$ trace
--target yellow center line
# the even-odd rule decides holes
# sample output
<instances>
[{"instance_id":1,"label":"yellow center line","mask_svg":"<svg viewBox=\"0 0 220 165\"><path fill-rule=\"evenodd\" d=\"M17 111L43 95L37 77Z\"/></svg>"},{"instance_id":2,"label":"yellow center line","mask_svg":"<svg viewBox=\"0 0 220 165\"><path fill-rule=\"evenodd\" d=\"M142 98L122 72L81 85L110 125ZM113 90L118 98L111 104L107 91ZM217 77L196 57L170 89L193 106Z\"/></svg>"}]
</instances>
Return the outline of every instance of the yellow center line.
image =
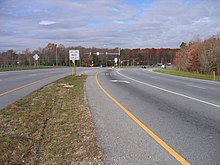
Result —
<instances>
[{"instance_id":1,"label":"yellow center line","mask_svg":"<svg viewBox=\"0 0 220 165\"><path fill-rule=\"evenodd\" d=\"M56 77L57 75L56 76L52 76L48 77L35 81L31 83L26 84L24 85L10 90L0 94L0 98L2 96L10 93L18 90L32 85L40 82L53 77ZM64 75L66 75L65 73Z\"/></svg>"},{"instance_id":2,"label":"yellow center line","mask_svg":"<svg viewBox=\"0 0 220 165\"><path fill-rule=\"evenodd\" d=\"M98 79L98 72L96 75L96 81L98 85L107 96L117 105L134 121L146 132L160 145L168 152L178 161L182 164L185 165L190 165L190 163L188 162L178 153L167 144L158 136L149 128L145 125L130 112L123 106L114 98L103 88Z\"/></svg>"}]
</instances>

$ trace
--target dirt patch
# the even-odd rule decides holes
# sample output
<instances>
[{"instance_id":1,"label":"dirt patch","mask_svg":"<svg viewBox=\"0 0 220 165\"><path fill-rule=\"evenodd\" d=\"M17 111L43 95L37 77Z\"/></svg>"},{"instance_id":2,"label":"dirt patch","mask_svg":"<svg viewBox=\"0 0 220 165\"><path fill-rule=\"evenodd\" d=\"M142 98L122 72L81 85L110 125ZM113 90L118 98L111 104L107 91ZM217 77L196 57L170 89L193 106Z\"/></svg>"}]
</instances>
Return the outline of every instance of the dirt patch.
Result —
<instances>
[{"instance_id":1,"label":"dirt patch","mask_svg":"<svg viewBox=\"0 0 220 165\"><path fill-rule=\"evenodd\" d=\"M67 77L49 85L37 91L8 107L0 112L0 164L104 164L103 161L101 152L95 135L91 117L89 113L84 95L84 83L87 76L78 76L74 77Z\"/></svg>"}]
</instances>

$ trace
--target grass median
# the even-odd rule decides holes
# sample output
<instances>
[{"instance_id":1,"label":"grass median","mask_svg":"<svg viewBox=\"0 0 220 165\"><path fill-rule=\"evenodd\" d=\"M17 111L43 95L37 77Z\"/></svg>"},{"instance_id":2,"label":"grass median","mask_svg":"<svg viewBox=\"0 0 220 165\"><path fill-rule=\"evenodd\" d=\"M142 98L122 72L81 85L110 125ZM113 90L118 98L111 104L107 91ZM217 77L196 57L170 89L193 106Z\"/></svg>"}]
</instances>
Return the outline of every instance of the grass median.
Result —
<instances>
[{"instance_id":1,"label":"grass median","mask_svg":"<svg viewBox=\"0 0 220 165\"><path fill-rule=\"evenodd\" d=\"M71 77L71 76L59 80L40 89L27 96L21 100L11 105L0 112L0 164L103 164L102 157L94 131L91 118L84 95L84 83L87 76L81 76Z\"/></svg>"},{"instance_id":2,"label":"grass median","mask_svg":"<svg viewBox=\"0 0 220 165\"><path fill-rule=\"evenodd\" d=\"M194 78L206 80L210 80L214 81L214 76L212 75L203 74L199 73L186 72L173 69L158 69L154 71L167 74L173 75L185 77ZM220 81L220 76L215 75L217 76L215 76L215 81Z\"/></svg>"}]
</instances>

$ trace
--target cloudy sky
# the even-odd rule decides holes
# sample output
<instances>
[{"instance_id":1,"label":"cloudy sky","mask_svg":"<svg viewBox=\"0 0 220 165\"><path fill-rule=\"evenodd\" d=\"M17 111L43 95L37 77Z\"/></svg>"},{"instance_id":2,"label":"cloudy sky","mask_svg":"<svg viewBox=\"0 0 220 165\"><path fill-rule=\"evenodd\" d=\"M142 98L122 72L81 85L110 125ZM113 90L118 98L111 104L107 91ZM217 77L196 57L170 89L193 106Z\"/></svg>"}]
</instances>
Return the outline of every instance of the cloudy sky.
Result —
<instances>
[{"instance_id":1,"label":"cloudy sky","mask_svg":"<svg viewBox=\"0 0 220 165\"><path fill-rule=\"evenodd\" d=\"M0 0L0 51L4 51L9 49L13 49L17 51L21 51L26 48L30 48L32 50L44 47L49 43L55 43L62 44L66 47L79 45L87 47L104 47L113 48L117 47L126 48L153 48L169 47L174 48L178 47L182 41L187 42L198 36L203 39L219 33L220 31L220 0L130 0Z\"/></svg>"}]
</instances>

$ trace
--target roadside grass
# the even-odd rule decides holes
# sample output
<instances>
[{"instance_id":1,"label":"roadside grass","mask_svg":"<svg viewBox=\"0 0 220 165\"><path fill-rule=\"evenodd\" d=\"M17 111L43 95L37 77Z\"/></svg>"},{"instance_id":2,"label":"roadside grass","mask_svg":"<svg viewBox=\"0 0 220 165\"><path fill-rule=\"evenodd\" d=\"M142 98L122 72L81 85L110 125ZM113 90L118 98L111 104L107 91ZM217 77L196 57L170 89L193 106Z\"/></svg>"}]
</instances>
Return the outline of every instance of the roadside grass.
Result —
<instances>
[{"instance_id":1,"label":"roadside grass","mask_svg":"<svg viewBox=\"0 0 220 165\"><path fill-rule=\"evenodd\" d=\"M103 164L102 155L95 135L91 117L84 94L84 84L86 77L86 75L72 77L71 76L61 79L53 83L48 85L41 89L36 91L17 102L0 111L0 164Z\"/></svg>"},{"instance_id":2,"label":"roadside grass","mask_svg":"<svg viewBox=\"0 0 220 165\"><path fill-rule=\"evenodd\" d=\"M165 69L158 69L153 71L158 72L172 75L181 76L185 77L194 78L206 80L210 80L214 81L214 78L213 75L209 75L198 73L194 73L181 71L169 68ZM216 79L215 81L220 81L220 77L218 74L218 76L216 75L215 79Z\"/></svg>"},{"instance_id":3,"label":"roadside grass","mask_svg":"<svg viewBox=\"0 0 220 165\"><path fill-rule=\"evenodd\" d=\"M40 66L36 67L32 66L17 66L15 67L0 67L0 72L3 71L9 71L20 70L24 70L39 69L46 69L61 68L66 68L70 66L56 66L58 67L54 66Z\"/></svg>"}]
</instances>

